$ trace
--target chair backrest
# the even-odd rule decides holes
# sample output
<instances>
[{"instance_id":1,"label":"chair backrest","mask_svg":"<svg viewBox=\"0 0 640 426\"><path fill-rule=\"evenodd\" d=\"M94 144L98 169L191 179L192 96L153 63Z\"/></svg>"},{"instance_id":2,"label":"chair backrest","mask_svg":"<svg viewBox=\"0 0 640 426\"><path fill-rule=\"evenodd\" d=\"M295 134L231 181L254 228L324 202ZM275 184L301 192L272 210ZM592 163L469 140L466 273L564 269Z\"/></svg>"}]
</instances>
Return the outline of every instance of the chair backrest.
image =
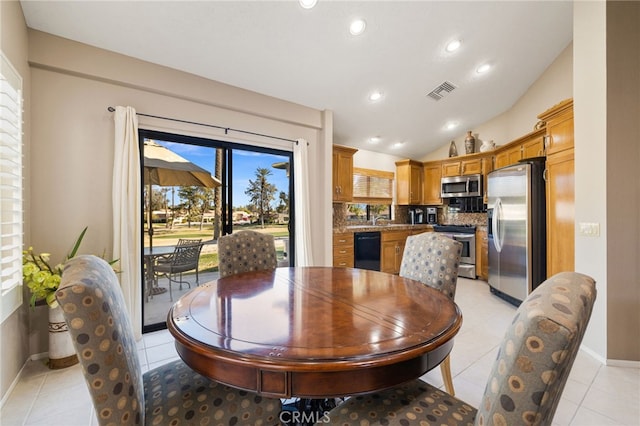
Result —
<instances>
[{"instance_id":1,"label":"chair backrest","mask_svg":"<svg viewBox=\"0 0 640 426\"><path fill-rule=\"evenodd\" d=\"M407 238L403 254L399 276L414 279L439 290L454 300L457 285L458 271L463 245L459 242L436 232L426 232L421 234L411 236Z\"/></svg>"},{"instance_id":2,"label":"chair backrest","mask_svg":"<svg viewBox=\"0 0 640 426\"><path fill-rule=\"evenodd\" d=\"M118 280L111 266L101 258L88 255L71 258L65 265L60 285L56 293L56 298L63 311L94 405L99 424L120 424L125 425L144 424L144 391L142 374L132 327Z\"/></svg>"},{"instance_id":3,"label":"chair backrest","mask_svg":"<svg viewBox=\"0 0 640 426\"><path fill-rule=\"evenodd\" d=\"M197 244L201 243L203 241L200 239L188 239L180 238L177 243L176 246L188 245Z\"/></svg>"},{"instance_id":4,"label":"chair backrest","mask_svg":"<svg viewBox=\"0 0 640 426\"><path fill-rule=\"evenodd\" d=\"M277 257L273 235L262 233L255 231L246 230L223 236L218 239L218 245L219 267L220 278L242 272L273 269L277 268Z\"/></svg>"},{"instance_id":5,"label":"chair backrest","mask_svg":"<svg viewBox=\"0 0 640 426\"><path fill-rule=\"evenodd\" d=\"M535 289L521 304L504 338L489 378L475 421L476 425L503 424L550 424L556 409L590 317L596 296L595 281L588 276L573 272L562 272L548 279Z\"/></svg>"},{"instance_id":6,"label":"chair backrest","mask_svg":"<svg viewBox=\"0 0 640 426\"><path fill-rule=\"evenodd\" d=\"M181 246L180 244L175 246L171 259L171 264L177 266L193 266L194 269L198 265L200 254L203 245L199 242L195 243L183 243Z\"/></svg>"}]
</instances>

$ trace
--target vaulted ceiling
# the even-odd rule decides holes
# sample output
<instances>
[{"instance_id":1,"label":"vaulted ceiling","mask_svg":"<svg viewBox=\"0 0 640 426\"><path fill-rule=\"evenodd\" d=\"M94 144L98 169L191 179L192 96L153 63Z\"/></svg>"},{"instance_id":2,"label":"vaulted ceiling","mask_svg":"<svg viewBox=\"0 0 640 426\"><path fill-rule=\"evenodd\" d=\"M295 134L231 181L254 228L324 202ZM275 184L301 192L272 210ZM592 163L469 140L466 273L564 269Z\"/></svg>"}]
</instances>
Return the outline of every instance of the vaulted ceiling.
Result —
<instances>
[{"instance_id":1,"label":"vaulted ceiling","mask_svg":"<svg viewBox=\"0 0 640 426\"><path fill-rule=\"evenodd\" d=\"M572 1L319 1L313 9L304 9L295 1L43 1L21 0L28 27L321 110L328 109L334 111L334 143L405 157L420 157L509 109L572 40ZM349 33L350 22L357 17L366 21L365 33L355 36ZM461 40L460 49L449 53L444 49L451 40ZM370 102L368 95L379 90L381 99ZM482 64L491 65L489 71L479 74L476 70ZM443 83L452 84L432 95L427 95ZM446 127L450 122L458 126L451 129Z\"/></svg>"}]
</instances>

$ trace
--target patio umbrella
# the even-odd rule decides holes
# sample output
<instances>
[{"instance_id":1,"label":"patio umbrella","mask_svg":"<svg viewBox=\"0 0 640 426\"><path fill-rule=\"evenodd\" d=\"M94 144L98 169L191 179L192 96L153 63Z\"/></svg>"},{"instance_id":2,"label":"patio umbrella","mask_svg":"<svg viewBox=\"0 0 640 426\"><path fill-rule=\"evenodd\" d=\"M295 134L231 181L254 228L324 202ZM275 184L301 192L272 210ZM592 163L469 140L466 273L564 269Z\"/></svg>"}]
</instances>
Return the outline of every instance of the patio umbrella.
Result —
<instances>
[{"instance_id":1,"label":"patio umbrella","mask_svg":"<svg viewBox=\"0 0 640 426\"><path fill-rule=\"evenodd\" d=\"M198 186L212 188L220 186L221 182L215 178L205 169L189 161L165 147L152 141L144 141L144 184L148 185L149 203L147 211L148 215L150 246L152 247L152 238L153 234L151 204L152 185L165 186Z\"/></svg>"}]
</instances>

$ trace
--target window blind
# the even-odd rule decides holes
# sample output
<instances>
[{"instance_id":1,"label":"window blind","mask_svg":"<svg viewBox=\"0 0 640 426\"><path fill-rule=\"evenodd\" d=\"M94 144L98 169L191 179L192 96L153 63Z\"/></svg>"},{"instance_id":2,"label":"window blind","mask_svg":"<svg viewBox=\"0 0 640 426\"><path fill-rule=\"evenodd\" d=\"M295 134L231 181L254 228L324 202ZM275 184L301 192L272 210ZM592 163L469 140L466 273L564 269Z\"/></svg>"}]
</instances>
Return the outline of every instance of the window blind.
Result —
<instances>
[{"instance_id":1,"label":"window blind","mask_svg":"<svg viewBox=\"0 0 640 426\"><path fill-rule=\"evenodd\" d=\"M358 203L377 204L391 204L393 196L393 185L394 173L376 170L359 168L354 168L353 175L353 200Z\"/></svg>"},{"instance_id":2,"label":"window blind","mask_svg":"<svg viewBox=\"0 0 640 426\"><path fill-rule=\"evenodd\" d=\"M22 162L22 79L0 51L0 272L1 294L2 298L3 320L15 309L15 305L21 303L21 297L17 298L16 293L21 294L19 287L22 283L22 257L23 235L22 219L23 199ZM8 307L5 299L13 299Z\"/></svg>"}]
</instances>

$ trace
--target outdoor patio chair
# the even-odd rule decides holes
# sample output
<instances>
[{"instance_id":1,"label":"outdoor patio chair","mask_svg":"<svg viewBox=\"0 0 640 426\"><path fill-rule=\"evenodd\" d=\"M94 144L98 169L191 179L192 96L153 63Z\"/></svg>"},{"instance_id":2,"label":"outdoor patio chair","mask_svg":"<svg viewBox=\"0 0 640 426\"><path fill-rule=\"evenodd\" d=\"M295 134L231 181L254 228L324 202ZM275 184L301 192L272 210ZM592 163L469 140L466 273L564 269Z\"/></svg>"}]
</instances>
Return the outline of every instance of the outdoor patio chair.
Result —
<instances>
[{"instance_id":1,"label":"outdoor patio chair","mask_svg":"<svg viewBox=\"0 0 640 426\"><path fill-rule=\"evenodd\" d=\"M273 235L263 233L249 230L246 230L223 236L218 239L219 272L220 278L230 275L248 271L252 271L274 269L277 267L277 255L275 247L275 240Z\"/></svg>"},{"instance_id":2,"label":"outdoor patio chair","mask_svg":"<svg viewBox=\"0 0 640 426\"><path fill-rule=\"evenodd\" d=\"M181 246L185 245L198 244L202 242L202 239L190 239L180 238L177 243L176 246Z\"/></svg>"},{"instance_id":3,"label":"outdoor patio chair","mask_svg":"<svg viewBox=\"0 0 640 426\"><path fill-rule=\"evenodd\" d=\"M83 255L66 262L60 286L56 293L56 298L61 307L80 361L87 386L92 399L99 425L167 425L180 424L198 425L203 424L274 425L279 423L281 400L263 397L254 393L235 389L210 380L194 371L180 359L152 369L143 374L138 356L139 351L134 338L133 329L117 276L107 262L95 256Z\"/></svg>"},{"instance_id":4,"label":"outdoor patio chair","mask_svg":"<svg viewBox=\"0 0 640 426\"><path fill-rule=\"evenodd\" d=\"M575 272L562 272L548 279L535 289L520 306L506 333L489 377L479 408L474 407L420 380L416 380L384 391L351 398L330 412L323 420L325 424L338 425L368 424L373 425L391 424L414 425L430 424L467 425L551 425L552 421L589 320L596 296L595 282L591 277Z\"/></svg>"},{"instance_id":5,"label":"outdoor patio chair","mask_svg":"<svg viewBox=\"0 0 640 426\"><path fill-rule=\"evenodd\" d=\"M188 281L183 280L183 273L190 271L195 270L196 281L196 285L199 285L199 260L202 247L201 240L194 240L198 242L179 242L175 247L173 253L158 259L157 263L153 267L156 281L161 276L165 276L169 282L169 287L170 299L172 302L172 283L179 283L179 288L181 291L183 283L191 287Z\"/></svg>"},{"instance_id":6,"label":"outdoor patio chair","mask_svg":"<svg viewBox=\"0 0 640 426\"><path fill-rule=\"evenodd\" d=\"M463 248L463 244L441 234L432 232L427 232L417 235L409 236L406 241L399 273L400 276L416 280L440 291L453 300L456 292L459 265ZM450 355L446 356L440 367L446 391L455 396L450 363Z\"/></svg>"}]
</instances>

